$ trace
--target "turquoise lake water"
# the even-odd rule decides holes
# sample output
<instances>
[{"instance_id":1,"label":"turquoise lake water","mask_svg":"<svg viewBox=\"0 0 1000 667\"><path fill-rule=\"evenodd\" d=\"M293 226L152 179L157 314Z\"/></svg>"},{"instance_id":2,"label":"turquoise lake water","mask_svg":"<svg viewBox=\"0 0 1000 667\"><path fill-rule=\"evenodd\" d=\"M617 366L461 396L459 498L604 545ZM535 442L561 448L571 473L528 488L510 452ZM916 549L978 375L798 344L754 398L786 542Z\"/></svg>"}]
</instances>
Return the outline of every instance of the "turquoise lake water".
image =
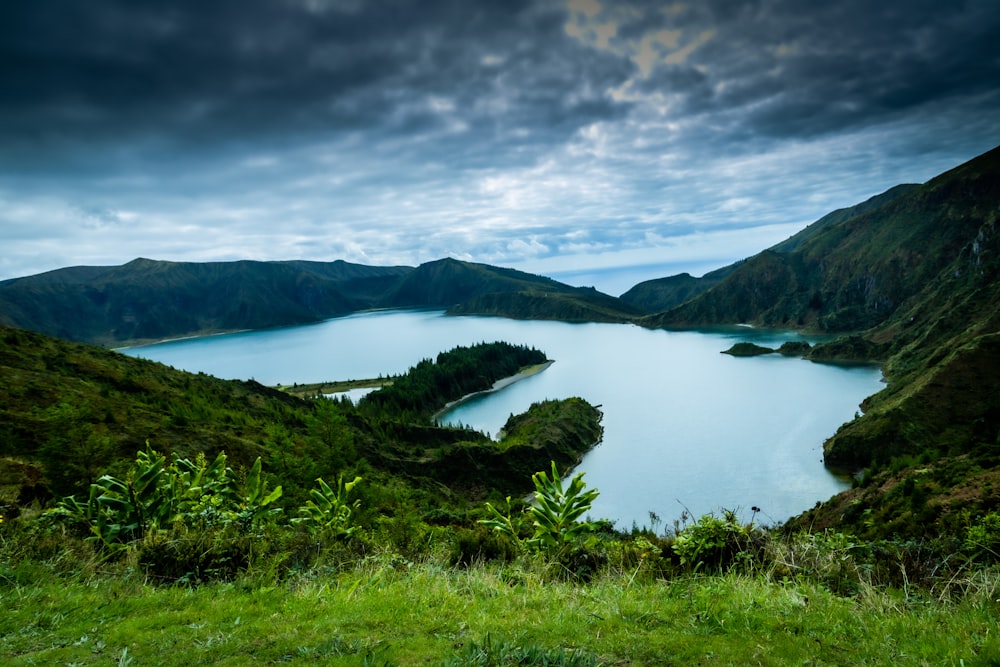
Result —
<instances>
[{"instance_id":1,"label":"turquoise lake water","mask_svg":"<svg viewBox=\"0 0 1000 667\"><path fill-rule=\"evenodd\" d=\"M859 411L859 402L883 387L878 367L819 364L775 355L740 359L719 353L741 340L774 347L787 340L803 339L795 333L762 331L744 327L709 332L648 330L634 325L524 321L485 317L447 317L440 311L378 311L337 318L313 325L177 340L123 351L180 368L231 379L253 379L268 385L368 378L401 373L421 360L453 347L500 340L537 347L555 362L543 372L465 403L443 417L444 422L462 423L495 435L511 413L521 413L537 400L580 396L603 410L604 439L578 466L588 484L601 490L591 517L613 519L620 528L651 525L651 511L669 526L687 510L693 517L732 508L748 519L751 505L762 509L756 520L776 524L849 486L849 481L828 471L822 464L822 442Z\"/></svg>"}]
</instances>

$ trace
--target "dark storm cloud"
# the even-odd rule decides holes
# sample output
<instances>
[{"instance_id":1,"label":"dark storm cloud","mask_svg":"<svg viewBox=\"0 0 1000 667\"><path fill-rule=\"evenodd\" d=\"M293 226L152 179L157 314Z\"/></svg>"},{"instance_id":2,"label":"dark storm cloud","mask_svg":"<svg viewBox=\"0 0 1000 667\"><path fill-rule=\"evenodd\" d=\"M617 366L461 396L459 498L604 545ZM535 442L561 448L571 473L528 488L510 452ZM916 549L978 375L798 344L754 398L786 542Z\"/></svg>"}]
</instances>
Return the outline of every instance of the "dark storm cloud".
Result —
<instances>
[{"instance_id":1,"label":"dark storm cloud","mask_svg":"<svg viewBox=\"0 0 1000 667\"><path fill-rule=\"evenodd\" d=\"M369 3L224 1L163 3L116 0L94 3L37 2L7 4L0 15L4 67L3 139L9 150L19 147L18 159L114 141L152 140L203 146L229 141L298 137L363 130L406 135L430 131L443 121L433 95L473 129L499 132L520 127L550 142L592 119L613 117L619 111L602 94L609 84L623 78L627 69L616 59L578 47L563 35L561 12L517 2L403 2Z\"/></svg>"},{"instance_id":2,"label":"dark storm cloud","mask_svg":"<svg viewBox=\"0 0 1000 667\"><path fill-rule=\"evenodd\" d=\"M416 263L446 255L536 269L580 262L651 264L695 259L725 263L778 241L832 209L851 205L902 181L924 180L1000 143L1000 10L994 2L719 0L666 3L656 0L213 0L103 0L96 2L33 0L0 5L0 278L77 263L119 263L140 255L174 259L343 259L377 264Z\"/></svg>"},{"instance_id":3,"label":"dark storm cloud","mask_svg":"<svg viewBox=\"0 0 1000 667\"><path fill-rule=\"evenodd\" d=\"M1000 61L997 36L1000 32L1000 15L994 2L889 2L877 3L854 1L819 3L792 0L767 2L699 2L667 12L659 2L646 6L620 29L621 36L634 40L660 29L689 31L712 29L713 35L680 64L658 65L641 89L668 91L683 96L684 109L690 113L741 113L741 123L752 132L773 136L808 136L886 121L901 113L950 100L965 104L981 95L983 110L994 109L1000 96Z\"/></svg>"}]
</instances>

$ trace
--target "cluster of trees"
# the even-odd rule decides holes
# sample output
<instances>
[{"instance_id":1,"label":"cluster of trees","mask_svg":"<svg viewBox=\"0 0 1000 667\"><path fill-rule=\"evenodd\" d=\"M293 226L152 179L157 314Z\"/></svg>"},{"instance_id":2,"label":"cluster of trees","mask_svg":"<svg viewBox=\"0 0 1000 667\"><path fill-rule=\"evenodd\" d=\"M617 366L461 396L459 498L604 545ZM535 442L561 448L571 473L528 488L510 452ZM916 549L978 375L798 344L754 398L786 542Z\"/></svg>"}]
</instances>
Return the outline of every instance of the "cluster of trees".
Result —
<instances>
[{"instance_id":1,"label":"cluster of trees","mask_svg":"<svg viewBox=\"0 0 1000 667\"><path fill-rule=\"evenodd\" d=\"M545 354L535 348L503 342L483 343L467 347L458 347L438 355L435 361L424 359L402 376L393 379L392 383L365 396L359 403L360 410L368 416L397 415L406 417L414 421L425 421L448 403L470 394L490 389L497 381L515 374L524 367L547 362Z\"/></svg>"}]
</instances>

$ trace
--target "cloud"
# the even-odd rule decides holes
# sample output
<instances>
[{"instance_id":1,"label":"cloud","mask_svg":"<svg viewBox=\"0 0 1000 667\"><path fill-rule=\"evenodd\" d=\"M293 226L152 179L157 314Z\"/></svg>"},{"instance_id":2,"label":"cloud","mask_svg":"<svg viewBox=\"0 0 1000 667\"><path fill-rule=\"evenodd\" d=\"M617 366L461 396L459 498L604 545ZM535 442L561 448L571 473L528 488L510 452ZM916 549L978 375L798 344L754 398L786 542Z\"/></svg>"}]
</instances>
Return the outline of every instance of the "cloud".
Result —
<instances>
[{"instance_id":1,"label":"cloud","mask_svg":"<svg viewBox=\"0 0 1000 667\"><path fill-rule=\"evenodd\" d=\"M851 205L902 181L921 181L994 146L1000 133L1000 46L1000 11L988 0L952 4L895 0L874 5L857 0L808 6L787 0L677 2L588 0L498 0L491 2L311 0L234 0L158 3L117 0L83 4L38 0L0 5L0 87L0 278L81 263L121 263L139 255L173 259L339 259L378 264L414 264L448 255L492 263L563 266L569 255L579 264L617 259L652 264L688 251L693 261L738 259L758 240L762 249L777 230L803 226L835 208Z\"/></svg>"}]
</instances>

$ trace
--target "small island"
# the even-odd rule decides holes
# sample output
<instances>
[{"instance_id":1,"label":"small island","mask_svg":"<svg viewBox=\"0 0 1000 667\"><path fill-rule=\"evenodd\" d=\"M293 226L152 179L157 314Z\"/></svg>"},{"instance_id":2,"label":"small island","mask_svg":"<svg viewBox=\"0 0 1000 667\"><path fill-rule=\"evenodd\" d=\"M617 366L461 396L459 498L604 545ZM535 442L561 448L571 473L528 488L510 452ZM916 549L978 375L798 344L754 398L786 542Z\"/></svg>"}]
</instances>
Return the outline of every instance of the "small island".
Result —
<instances>
[{"instance_id":1,"label":"small island","mask_svg":"<svg viewBox=\"0 0 1000 667\"><path fill-rule=\"evenodd\" d=\"M775 350L771 348L757 345L749 342L740 342L735 344L730 348L721 353L739 357L749 357L775 353Z\"/></svg>"}]
</instances>

